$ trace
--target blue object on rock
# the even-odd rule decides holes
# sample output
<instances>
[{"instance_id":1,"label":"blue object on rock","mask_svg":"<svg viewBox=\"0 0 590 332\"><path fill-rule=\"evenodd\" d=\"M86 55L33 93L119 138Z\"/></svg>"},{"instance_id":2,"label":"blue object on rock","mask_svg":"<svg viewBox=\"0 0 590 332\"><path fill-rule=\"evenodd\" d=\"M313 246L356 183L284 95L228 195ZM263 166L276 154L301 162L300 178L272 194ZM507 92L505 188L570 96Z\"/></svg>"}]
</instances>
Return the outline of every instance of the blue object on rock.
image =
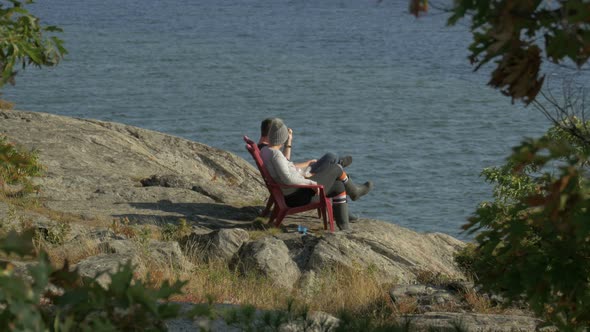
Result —
<instances>
[{"instance_id":1,"label":"blue object on rock","mask_svg":"<svg viewBox=\"0 0 590 332\"><path fill-rule=\"evenodd\" d=\"M298 232L305 235L306 233L307 235L308 228L300 225L298 225Z\"/></svg>"}]
</instances>

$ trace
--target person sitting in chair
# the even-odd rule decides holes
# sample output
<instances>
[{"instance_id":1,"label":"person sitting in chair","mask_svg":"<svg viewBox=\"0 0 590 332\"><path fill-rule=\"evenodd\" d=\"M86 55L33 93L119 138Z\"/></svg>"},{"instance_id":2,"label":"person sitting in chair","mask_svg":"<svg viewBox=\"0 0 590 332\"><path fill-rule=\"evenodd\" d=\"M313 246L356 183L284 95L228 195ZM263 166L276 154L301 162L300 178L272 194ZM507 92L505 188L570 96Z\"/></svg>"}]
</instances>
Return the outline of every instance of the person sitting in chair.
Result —
<instances>
[{"instance_id":1,"label":"person sitting in chair","mask_svg":"<svg viewBox=\"0 0 590 332\"><path fill-rule=\"evenodd\" d=\"M340 230L350 230L347 195L354 201L371 191L373 185L370 181L360 185L356 185L351 181L341 165L337 163L326 163L318 172L305 174L301 171L301 167L307 167L313 164L315 160L311 160L296 165L288 160L283 149L290 137L288 128L281 119L275 118L270 122L267 134L260 150L262 159L272 178L279 183L288 185L295 184L319 184L324 186L326 193L332 200L335 221ZM302 206L309 203L316 194L315 190L307 188L282 188L286 203L290 207Z\"/></svg>"},{"instance_id":2,"label":"person sitting in chair","mask_svg":"<svg viewBox=\"0 0 590 332\"><path fill-rule=\"evenodd\" d=\"M303 175L311 176L313 174L321 172L330 165L337 164L341 165L343 168L349 166L352 162L352 156L347 155L340 158L336 153L328 152L319 159L315 160L316 159L309 160L305 162L294 164ZM270 126L274 121L278 121L282 123L281 119L274 117L264 119L261 123L261 131L260 138L257 145L260 150L265 146L269 146L268 138L268 134ZM287 160L291 160L293 132L291 128L287 128L289 136L287 141L284 145L282 152ZM349 212L349 220L352 222L357 222L359 217L355 214Z\"/></svg>"}]
</instances>

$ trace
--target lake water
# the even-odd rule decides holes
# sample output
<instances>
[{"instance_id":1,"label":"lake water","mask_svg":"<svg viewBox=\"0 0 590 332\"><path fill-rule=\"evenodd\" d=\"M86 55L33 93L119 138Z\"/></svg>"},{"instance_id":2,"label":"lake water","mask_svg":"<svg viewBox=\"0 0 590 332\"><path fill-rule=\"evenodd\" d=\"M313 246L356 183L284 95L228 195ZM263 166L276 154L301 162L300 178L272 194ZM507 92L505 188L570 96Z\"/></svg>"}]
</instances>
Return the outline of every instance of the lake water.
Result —
<instances>
[{"instance_id":1,"label":"lake water","mask_svg":"<svg viewBox=\"0 0 590 332\"><path fill-rule=\"evenodd\" d=\"M360 215L385 220L420 231L438 231L465 238L459 229L480 201L491 198L491 187L478 176L482 168L501 164L513 146L526 136L535 137L544 132L549 124L538 111L512 104L508 98L486 86L490 70L474 73L466 57L470 36L465 25L445 27L446 14L435 11L417 20L407 13L407 0L377 1L365 0L166 0L52 0L40 2L28 7L47 24L57 24L66 31L61 35L70 53L57 68L40 70L29 68L17 76L17 86L4 88L3 98L14 101L17 109L120 122L176 135L233 152L249 160L241 138L245 134L257 138L260 120L270 116L280 116L294 131L294 160L316 158L327 151L353 155L354 161L347 171L355 181L373 180L376 186L372 193L351 205L351 210Z\"/></svg>"}]
</instances>

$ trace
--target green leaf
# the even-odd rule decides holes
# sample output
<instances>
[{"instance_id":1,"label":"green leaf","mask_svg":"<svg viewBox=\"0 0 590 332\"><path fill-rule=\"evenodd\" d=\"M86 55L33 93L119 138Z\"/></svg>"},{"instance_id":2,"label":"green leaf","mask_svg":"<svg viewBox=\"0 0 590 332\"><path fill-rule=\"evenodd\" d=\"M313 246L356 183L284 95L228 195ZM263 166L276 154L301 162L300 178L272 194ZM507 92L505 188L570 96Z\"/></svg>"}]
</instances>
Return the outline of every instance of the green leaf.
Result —
<instances>
[{"instance_id":1,"label":"green leaf","mask_svg":"<svg viewBox=\"0 0 590 332\"><path fill-rule=\"evenodd\" d=\"M583 330L590 325L590 284L588 280L590 249L590 184L586 166L590 160L587 149L581 149L573 144L586 144L576 139L572 139L567 131L559 131L554 128L538 140L527 139L514 149L505 166L483 170L482 175L494 185L495 201L481 204L464 228L469 231L479 230L475 238L478 244L468 260L478 282L485 288L514 301L525 299L532 310L549 321L561 331L572 331ZM572 122L582 126L582 122L571 118ZM513 174L510 169L517 169ZM569 317L566 321L561 317Z\"/></svg>"},{"instance_id":2,"label":"green leaf","mask_svg":"<svg viewBox=\"0 0 590 332\"><path fill-rule=\"evenodd\" d=\"M62 32L61 29L55 26L41 26L37 17L29 13L24 5L32 3L34 1L13 1L11 0L7 2L13 3L13 7L5 7L0 4L0 40L3 40L0 50L0 69L2 72L2 78L0 81L0 87L7 83L13 83L16 73L13 68L15 64L22 64L23 69L32 64L36 66L53 66L59 63L59 61L67 52L63 46L63 41L46 36L42 33L53 33Z\"/></svg>"},{"instance_id":3,"label":"green leaf","mask_svg":"<svg viewBox=\"0 0 590 332\"><path fill-rule=\"evenodd\" d=\"M34 230L27 230L20 234L13 230L8 233L8 234L4 240L0 242L0 250L9 255L11 254L15 254L22 257L34 255L35 251L32 240L35 232Z\"/></svg>"}]
</instances>

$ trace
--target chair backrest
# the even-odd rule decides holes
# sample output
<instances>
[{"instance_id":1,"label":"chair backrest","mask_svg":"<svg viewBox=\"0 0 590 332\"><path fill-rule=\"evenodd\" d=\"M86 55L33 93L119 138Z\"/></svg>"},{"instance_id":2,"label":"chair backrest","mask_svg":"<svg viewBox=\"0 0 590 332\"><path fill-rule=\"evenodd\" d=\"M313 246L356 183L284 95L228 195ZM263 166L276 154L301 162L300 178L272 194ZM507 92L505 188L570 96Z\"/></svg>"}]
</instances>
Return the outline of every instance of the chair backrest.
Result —
<instances>
[{"instance_id":1,"label":"chair backrest","mask_svg":"<svg viewBox=\"0 0 590 332\"><path fill-rule=\"evenodd\" d=\"M258 168L269 191L275 198L282 197L283 195L279 185L274 180L266 168L260 154L260 151L256 143L250 139L246 136L244 136L244 140L246 143L246 148L252 156Z\"/></svg>"}]
</instances>

